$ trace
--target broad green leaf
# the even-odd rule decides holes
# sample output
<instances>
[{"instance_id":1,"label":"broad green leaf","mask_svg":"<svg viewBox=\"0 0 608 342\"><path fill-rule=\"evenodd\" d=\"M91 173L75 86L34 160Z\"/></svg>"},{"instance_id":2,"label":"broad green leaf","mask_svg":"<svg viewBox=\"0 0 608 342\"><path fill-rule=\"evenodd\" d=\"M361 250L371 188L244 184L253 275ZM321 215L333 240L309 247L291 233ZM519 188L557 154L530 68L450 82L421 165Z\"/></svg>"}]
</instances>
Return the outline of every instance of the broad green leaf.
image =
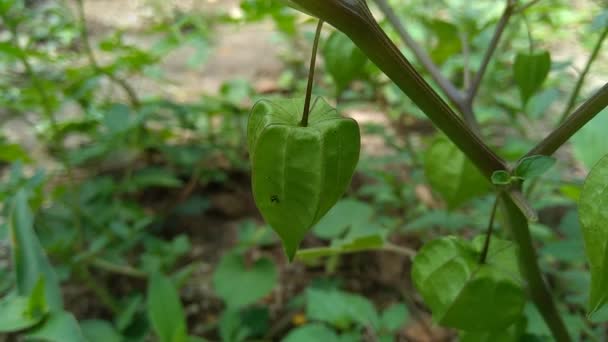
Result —
<instances>
[{"instance_id":1,"label":"broad green leaf","mask_svg":"<svg viewBox=\"0 0 608 342\"><path fill-rule=\"evenodd\" d=\"M347 88L352 81L363 74L367 58L363 53L346 35L339 31L334 31L329 37L326 42L323 49L323 55L325 63L325 69L332 77L337 87L338 93L340 93Z\"/></svg>"},{"instance_id":2,"label":"broad green leaf","mask_svg":"<svg viewBox=\"0 0 608 342\"><path fill-rule=\"evenodd\" d=\"M579 217L584 240L585 250L590 267L591 277L591 286L589 300L588 312L591 314L600 309L608 300L608 208L606 205L608 202L608 154L598 162L593 168L589 174L584 184L579 203Z\"/></svg>"},{"instance_id":3,"label":"broad green leaf","mask_svg":"<svg viewBox=\"0 0 608 342\"><path fill-rule=\"evenodd\" d=\"M525 106L530 98L538 91L544 82L548 75L551 67L551 57L549 51L542 51L542 52L531 54L517 53L514 64L514 78L520 93L523 105Z\"/></svg>"},{"instance_id":4,"label":"broad green leaf","mask_svg":"<svg viewBox=\"0 0 608 342\"><path fill-rule=\"evenodd\" d=\"M545 173L547 171L556 163L556 159L552 157L548 156L538 155L527 157L520 161L514 171L514 177L526 180L538 177Z\"/></svg>"},{"instance_id":5,"label":"broad green leaf","mask_svg":"<svg viewBox=\"0 0 608 342\"><path fill-rule=\"evenodd\" d=\"M32 311L30 307L31 305L31 298L20 296L9 296L0 301L0 322L0 333L16 332L33 326L39 323L45 316L45 311Z\"/></svg>"},{"instance_id":6,"label":"broad green leaf","mask_svg":"<svg viewBox=\"0 0 608 342\"><path fill-rule=\"evenodd\" d=\"M308 324L293 330L281 341L284 342L308 342L312 341L335 342L339 341L338 335L331 329L325 325L320 323L311 323L313 324Z\"/></svg>"},{"instance_id":7,"label":"broad green leaf","mask_svg":"<svg viewBox=\"0 0 608 342\"><path fill-rule=\"evenodd\" d=\"M608 110L605 109L576 133L572 138L572 143L575 157L585 165L590 170L604 155L608 154L608 141L606 138L606 127L608 127Z\"/></svg>"},{"instance_id":8,"label":"broad green leaf","mask_svg":"<svg viewBox=\"0 0 608 342\"><path fill-rule=\"evenodd\" d=\"M58 311L50 314L50 316L40 325L28 331L26 335L26 340L54 342L87 342L77 321L72 314L64 311Z\"/></svg>"},{"instance_id":9,"label":"broad green leaf","mask_svg":"<svg viewBox=\"0 0 608 342\"><path fill-rule=\"evenodd\" d=\"M342 235L351 227L361 224L367 224L373 215L374 214L373 209L369 204L352 199L344 199L337 202L334 207L330 209L326 215L313 227L313 233L319 237L327 240L336 238Z\"/></svg>"},{"instance_id":10,"label":"broad green leaf","mask_svg":"<svg viewBox=\"0 0 608 342\"><path fill-rule=\"evenodd\" d=\"M251 265L247 266L242 255L236 252L229 252L222 257L213 275L213 285L215 293L225 301L226 305L230 308L240 308L254 303L270 293L276 284L278 277L277 271L273 262L267 258L261 258Z\"/></svg>"},{"instance_id":11,"label":"broad green leaf","mask_svg":"<svg viewBox=\"0 0 608 342\"><path fill-rule=\"evenodd\" d=\"M488 331L504 329L516 321L521 315L526 299L519 276L514 244L492 237L489 253L485 264L479 264L479 255L484 239L477 239L472 243L452 237L446 237L427 243L415 257L412 272L414 284L433 313L434 320L445 326L467 331Z\"/></svg>"},{"instance_id":12,"label":"broad green leaf","mask_svg":"<svg viewBox=\"0 0 608 342\"><path fill-rule=\"evenodd\" d=\"M255 202L265 220L279 235L289 259L293 259L300 242L311 227L319 221L340 198L347 189L359 158L360 136L358 125L354 120L343 118L323 100L315 101L314 108L310 111L309 125L305 127L300 126L304 103L302 99L287 100L283 99L271 102L266 100L258 102L252 110L248 124L248 143L252 167L252 185Z\"/></svg>"},{"instance_id":13,"label":"broad green leaf","mask_svg":"<svg viewBox=\"0 0 608 342\"><path fill-rule=\"evenodd\" d=\"M122 342L124 339L117 331L110 322L95 319L91 320L82 321L80 325L83 333L86 338L89 342Z\"/></svg>"},{"instance_id":14,"label":"broad green leaf","mask_svg":"<svg viewBox=\"0 0 608 342\"><path fill-rule=\"evenodd\" d=\"M334 289L323 289L309 288L306 293L307 317L310 319L326 322L340 329L346 329L356 323L362 326L370 326L376 329L379 327L379 317L372 303L364 297L348 293Z\"/></svg>"},{"instance_id":15,"label":"broad green leaf","mask_svg":"<svg viewBox=\"0 0 608 342\"><path fill-rule=\"evenodd\" d=\"M19 190L15 196L10 214L9 223L10 240L13 256L13 265L16 275L17 291L20 296L30 296L41 278L44 278L45 294L45 299L51 311L63 310L63 303L57 277L36 235L33 225L33 216L29 207L27 195L25 190Z\"/></svg>"},{"instance_id":16,"label":"broad green leaf","mask_svg":"<svg viewBox=\"0 0 608 342\"><path fill-rule=\"evenodd\" d=\"M490 184L473 164L467 158L460 150L445 137L439 137L431 145L425 156L424 167L426 178L434 190L441 194L447 203L449 208L455 208L463 204L473 198L486 194L490 188Z\"/></svg>"},{"instance_id":17,"label":"broad green leaf","mask_svg":"<svg viewBox=\"0 0 608 342\"><path fill-rule=\"evenodd\" d=\"M147 294L147 313L153 328L156 334L161 342L185 342L187 336L185 315L178 292L170 278L156 272L149 278Z\"/></svg>"},{"instance_id":18,"label":"broad green leaf","mask_svg":"<svg viewBox=\"0 0 608 342\"><path fill-rule=\"evenodd\" d=\"M396 332L404 326L408 321L410 316L409 312L407 308L404 304L394 304L389 307L383 311L380 320L381 328L388 332Z\"/></svg>"},{"instance_id":19,"label":"broad green leaf","mask_svg":"<svg viewBox=\"0 0 608 342\"><path fill-rule=\"evenodd\" d=\"M522 318L508 328L496 331L482 332L461 332L459 340L461 342L518 342L523 341L522 336L525 331L525 319Z\"/></svg>"}]
</instances>

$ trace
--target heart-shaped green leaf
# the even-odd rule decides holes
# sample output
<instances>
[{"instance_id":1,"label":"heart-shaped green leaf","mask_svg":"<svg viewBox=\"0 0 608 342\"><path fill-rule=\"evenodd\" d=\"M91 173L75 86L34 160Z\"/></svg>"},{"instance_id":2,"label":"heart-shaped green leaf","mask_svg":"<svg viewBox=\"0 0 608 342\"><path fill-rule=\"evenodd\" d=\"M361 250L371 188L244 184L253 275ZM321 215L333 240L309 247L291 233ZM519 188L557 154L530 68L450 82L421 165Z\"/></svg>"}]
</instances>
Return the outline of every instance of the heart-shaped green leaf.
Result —
<instances>
[{"instance_id":1,"label":"heart-shaped green leaf","mask_svg":"<svg viewBox=\"0 0 608 342\"><path fill-rule=\"evenodd\" d=\"M525 303L525 297L519 277L514 245L510 242L492 238L490 248L485 264L479 264L479 252L483 244L483 237L475 240L472 244L454 237L446 237L431 242L425 245L415 257L412 272L414 284L432 311L434 319L442 325L467 331L488 331L506 328L520 317Z\"/></svg>"},{"instance_id":2,"label":"heart-shaped green leaf","mask_svg":"<svg viewBox=\"0 0 608 342\"><path fill-rule=\"evenodd\" d=\"M595 312L608 302L608 208L605 203L608 203L608 154L593 167L586 180L581 195L579 203L579 217L583 234L586 254L590 265L591 279L591 288L589 298L589 306L588 310L590 314Z\"/></svg>"},{"instance_id":3,"label":"heart-shaped green leaf","mask_svg":"<svg viewBox=\"0 0 608 342\"><path fill-rule=\"evenodd\" d=\"M308 230L324 216L343 194L350 182L359 158L360 136L358 125L354 120L341 117L337 112L322 99L318 99L310 112L308 127L301 127L300 122L304 105L304 99L283 99L274 101L263 100L258 102L252 110L248 125L248 143L252 168L252 185L255 202L265 220L279 234L290 261L294 257L299 244Z\"/></svg>"},{"instance_id":4,"label":"heart-shaped green leaf","mask_svg":"<svg viewBox=\"0 0 608 342\"><path fill-rule=\"evenodd\" d=\"M534 54L525 54L521 53L517 54L514 64L514 78L521 95L523 106L527 103L531 96L535 94L541 87L548 75L551 67L551 57L548 51L544 51Z\"/></svg>"}]
</instances>

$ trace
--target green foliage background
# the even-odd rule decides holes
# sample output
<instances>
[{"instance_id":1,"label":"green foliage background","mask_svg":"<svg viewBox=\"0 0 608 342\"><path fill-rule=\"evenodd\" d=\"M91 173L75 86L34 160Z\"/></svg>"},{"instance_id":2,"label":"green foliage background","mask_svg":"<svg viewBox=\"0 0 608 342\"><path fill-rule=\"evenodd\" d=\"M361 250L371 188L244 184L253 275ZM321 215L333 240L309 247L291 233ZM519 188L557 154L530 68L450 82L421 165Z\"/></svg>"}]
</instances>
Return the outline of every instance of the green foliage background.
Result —
<instances>
[{"instance_id":1,"label":"green foliage background","mask_svg":"<svg viewBox=\"0 0 608 342\"><path fill-rule=\"evenodd\" d=\"M302 97L315 22L276 0L248 0L208 7L183 8L155 0L141 1L142 11L149 14L135 26L100 27L91 11L94 1L46 1L0 0L0 341L21 337L51 341L370 341L435 340L456 337L466 341L496 341L492 332L463 334L434 323L410 276L412 256L424 243L449 234L470 240L485 230L493 201L492 188L454 146L437 132L417 108L344 35L327 26L324 30L314 93L328 98L343 115L355 118L361 127L363 149L353 182L346 195L313 227L294 263L288 263L277 238L260 217L251 195L246 133L248 111L260 97ZM514 162L559 122L582 66L608 28L608 9L603 1L581 1L575 11L570 0L541 0L511 20L484 79L476 103L482 133L503 158ZM531 227L539 248L540 260L573 337L586 340L605 340L608 309L586 317L592 280L596 292L607 286L606 278L587 270L584 246L595 238L581 232L576 208L587 172L608 152L606 133L608 114L606 110L581 130L557 155L555 165L523 188L541 219ZM390 1L414 37L456 87L466 87L481 62L505 3L499 1ZM521 320L509 327L505 341L549 339L550 332L527 297ZM599 50L576 104L608 80L606 47ZM230 67L213 70L218 59L250 55L237 70L252 69L270 59L272 75L234 73ZM237 31L246 32L245 39L271 30L259 39L276 48L268 52L246 45L227 51L219 49ZM404 44L401 50L428 79L428 75ZM394 42L400 38L385 19L380 22ZM496 236L509 240L498 213ZM208 85L214 72L221 74L221 84ZM592 207L597 198L584 198L582 203ZM593 291L593 304L606 300ZM189 81L197 86L186 91L180 87ZM602 183L602 171L589 181Z\"/></svg>"}]
</instances>

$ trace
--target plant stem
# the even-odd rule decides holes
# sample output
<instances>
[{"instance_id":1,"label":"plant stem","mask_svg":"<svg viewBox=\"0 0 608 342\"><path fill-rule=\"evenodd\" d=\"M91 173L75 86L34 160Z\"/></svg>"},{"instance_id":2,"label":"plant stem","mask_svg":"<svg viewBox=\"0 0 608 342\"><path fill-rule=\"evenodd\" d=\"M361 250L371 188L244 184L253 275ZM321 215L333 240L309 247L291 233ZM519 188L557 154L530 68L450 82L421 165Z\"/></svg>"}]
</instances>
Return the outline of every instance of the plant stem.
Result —
<instances>
[{"instance_id":1,"label":"plant stem","mask_svg":"<svg viewBox=\"0 0 608 342\"><path fill-rule=\"evenodd\" d=\"M495 31L488 47L484 55L482 62L478 71L476 74L471 86L468 90L466 96L466 100L471 107L474 100L478 92L482 80L495 51L496 51L498 44L507 25L512 15L514 6L513 0L506 0L507 3L502 15L496 27Z\"/></svg>"},{"instance_id":2,"label":"plant stem","mask_svg":"<svg viewBox=\"0 0 608 342\"><path fill-rule=\"evenodd\" d=\"M322 29L324 22L323 20L319 20L316 30L311 57L309 68L308 81L306 92L303 112L302 119L300 125L305 128L308 124L308 121L310 109L310 105L314 80L314 76L316 63L317 52L321 34Z\"/></svg>"},{"instance_id":3,"label":"plant stem","mask_svg":"<svg viewBox=\"0 0 608 342\"><path fill-rule=\"evenodd\" d=\"M296 4L310 13L331 24L349 36L354 43L427 115L431 121L453 141L457 147L467 155L485 176L489 179L494 171L507 169L504 161L495 154L469 127L420 75L387 36L373 17L364 0L291 0Z\"/></svg>"},{"instance_id":4,"label":"plant stem","mask_svg":"<svg viewBox=\"0 0 608 342\"><path fill-rule=\"evenodd\" d=\"M503 194L501 200L505 214L505 222L518 246L518 256L520 268L523 276L526 281L532 299L537 308L550 329L555 341L562 342L572 341L557 308L547 285L544 280L539 266L537 260L536 252L531 238L527 220L518 208L506 194Z\"/></svg>"},{"instance_id":5,"label":"plant stem","mask_svg":"<svg viewBox=\"0 0 608 342\"><path fill-rule=\"evenodd\" d=\"M439 68L432 60L428 54L414 39L409 33L401 21L397 16L392 8L386 0L375 0L378 7L383 13L388 21L395 29L401 39L412 51L418 60L450 101L458 106L464 97L461 91L456 88L448 79L443 76Z\"/></svg>"},{"instance_id":6,"label":"plant stem","mask_svg":"<svg viewBox=\"0 0 608 342\"><path fill-rule=\"evenodd\" d=\"M94 279L86 265L80 268L78 273L80 277L84 282L89 289L93 291L102 304L106 306L114 314L118 314L120 311L120 305L107 289L101 285L97 284L100 282L98 280Z\"/></svg>"},{"instance_id":7,"label":"plant stem","mask_svg":"<svg viewBox=\"0 0 608 342\"><path fill-rule=\"evenodd\" d=\"M95 71L105 76L110 80L122 88L127 95L134 108L139 108L141 104L136 92L127 81L113 74L100 66L95 56L92 48L90 42L88 27L85 14L83 0L76 0L81 32L85 53L91 65Z\"/></svg>"},{"instance_id":8,"label":"plant stem","mask_svg":"<svg viewBox=\"0 0 608 342\"><path fill-rule=\"evenodd\" d=\"M493 228L494 224L495 216L499 202L500 194L498 194L495 200L491 210L490 218L487 230L483 248L480 255L479 264L485 264L486 261L491 239L493 232Z\"/></svg>"},{"instance_id":9,"label":"plant stem","mask_svg":"<svg viewBox=\"0 0 608 342\"><path fill-rule=\"evenodd\" d=\"M605 39L608 35L608 25L601 34L595 45L591 54L584 68L579 77L572 93L564 110L559 122L562 123L567 118L574 106L586 77L592 65L599 54L602 44Z\"/></svg>"},{"instance_id":10,"label":"plant stem","mask_svg":"<svg viewBox=\"0 0 608 342\"><path fill-rule=\"evenodd\" d=\"M551 155L566 142L580 129L605 108L608 106L608 82L603 87L577 109L555 130L525 155L523 158L535 155Z\"/></svg>"},{"instance_id":11,"label":"plant stem","mask_svg":"<svg viewBox=\"0 0 608 342\"><path fill-rule=\"evenodd\" d=\"M148 274L144 272L134 268L130 266L122 265L118 265L107 261L100 258L96 258L91 261L91 265L109 272L120 274L131 277L138 278L146 279L148 276Z\"/></svg>"}]
</instances>

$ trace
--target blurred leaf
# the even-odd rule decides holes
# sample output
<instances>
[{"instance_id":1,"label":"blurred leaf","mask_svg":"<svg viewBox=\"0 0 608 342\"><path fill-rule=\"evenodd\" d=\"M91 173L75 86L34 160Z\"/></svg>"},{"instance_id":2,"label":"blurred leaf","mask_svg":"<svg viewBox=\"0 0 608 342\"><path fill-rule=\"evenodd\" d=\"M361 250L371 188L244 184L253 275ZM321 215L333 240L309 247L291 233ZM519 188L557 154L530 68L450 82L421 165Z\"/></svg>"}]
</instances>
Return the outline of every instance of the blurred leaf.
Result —
<instances>
[{"instance_id":1,"label":"blurred leaf","mask_svg":"<svg viewBox=\"0 0 608 342\"><path fill-rule=\"evenodd\" d=\"M307 301L307 309L306 314L309 319L326 322L338 328L343 329L349 328L352 324L357 323L364 327L369 326L377 330L379 326L379 317L372 303L364 297L344 292L334 289L323 289L309 288L306 293Z\"/></svg>"},{"instance_id":2,"label":"blurred leaf","mask_svg":"<svg viewBox=\"0 0 608 342\"><path fill-rule=\"evenodd\" d=\"M455 212L447 212L443 210L433 210L423 214L414 220L406 224L404 229L409 232L437 228L452 230L458 230L475 224L474 218L466 214Z\"/></svg>"},{"instance_id":3,"label":"blurred leaf","mask_svg":"<svg viewBox=\"0 0 608 342\"><path fill-rule=\"evenodd\" d=\"M320 323L311 323L295 329L289 332L289 333L281 342L308 342L313 341L334 342L338 342L338 336L333 330L329 328L325 325Z\"/></svg>"},{"instance_id":4,"label":"blurred leaf","mask_svg":"<svg viewBox=\"0 0 608 342\"><path fill-rule=\"evenodd\" d=\"M156 187L177 188L183 185L183 182L173 173L169 170L163 168L149 167L138 171L132 176L128 185L130 190L131 191L135 191L150 187Z\"/></svg>"},{"instance_id":5,"label":"blurred leaf","mask_svg":"<svg viewBox=\"0 0 608 342\"><path fill-rule=\"evenodd\" d=\"M552 157L548 156L538 155L527 157L520 161L514 171L514 177L527 180L538 177L545 173L547 171L556 163L556 159Z\"/></svg>"},{"instance_id":6,"label":"blurred leaf","mask_svg":"<svg viewBox=\"0 0 608 342\"><path fill-rule=\"evenodd\" d=\"M562 96L558 88L550 88L534 95L530 98L525 108L525 111L531 118L538 119L542 118L549 110L551 106L555 101L559 100Z\"/></svg>"},{"instance_id":7,"label":"blurred leaf","mask_svg":"<svg viewBox=\"0 0 608 342\"><path fill-rule=\"evenodd\" d=\"M331 75L336 85L339 94L346 89L353 80L362 75L367 59L365 55L347 36L339 31L334 31L329 37L326 42L323 49L323 53L326 71Z\"/></svg>"},{"instance_id":8,"label":"blurred leaf","mask_svg":"<svg viewBox=\"0 0 608 342\"><path fill-rule=\"evenodd\" d=\"M481 332L461 332L459 342L520 342L529 341L522 338L522 336L525 330L525 319L521 319L509 327L509 328L497 331Z\"/></svg>"},{"instance_id":9,"label":"blurred leaf","mask_svg":"<svg viewBox=\"0 0 608 342\"><path fill-rule=\"evenodd\" d=\"M405 324L409 321L410 317L409 311L405 305L400 303L398 304L394 304L389 307L383 311L380 320L380 325L383 330L390 332L396 332L403 328Z\"/></svg>"},{"instance_id":10,"label":"blurred leaf","mask_svg":"<svg viewBox=\"0 0 608 342\"><path fill-rule=\"evenodd\" d=\"M156 272L150 277L147 292L147 312L155 332L161 342L182 342L186 341L187 334L186 329L186 321L184 312L178 292L170 278Z\"/></svg>"},{"instance_id":11,"label":"blurred leaf","mask_svg":"<svg viewBox=\"0 0 608 342\"><path fill-rule=\"evenodd\" d=\"M344 199L338 201L328 212L325 216L321 218L317 224L313 228L313 233L320 238L328 240L336 238L343 235L348 229L354 226L369 223L374 213L373 208L368 204L364 202L351 199Z\"/></svg>"},{"instance_id":12,"label":"blurred leaf","mask_svg":"<svg viewBox=\"0 0 608 342\"><path fill-rule=\"evenodd\" d=\"M542 51L542 52L531 54L517 53L514 64L514 78L521 95L522 103L525 106L530 98L538 91L544 82L548 75L551 67L551 57L549 51Z\"/></svg>"},{"instance_id":13,"label":"blurred leaf","mask_svg":"<svg viewBox=\"0 0 608 342\"><path fill-rule=\"evenodd\" d=\"M217 295L225 301L226 305L230 308L240 308L254 303L271 292L277 281L278 276L276 268L273 262L267 258L261 258L248 267L242 255L236 252L227 252L221 259L214 272L212 281L214 289Z\"/></svg>"},{"instance_id":14,"label":"blurred leaf","mask_svg":"<svg viewBox=\"0 0 608 342\"><path fill-rule=\"evenodd\" d=\"M425 156L424 167L426 177L433 189L442 195L450 209L456 208L473 198L486 194L490 188L490 184L477 169L458 148L445 137L440 137L435 140L427 151Z\"/></svg>"},{"instance_id":15,"label":"blurred leaf","mask_svg":"<svg viewBox=\"0 0 608 342\"><path fill-rule=\"evenodd\" d=\"M26 340L41 340L49 342L87 342L78 323L72 314L64 311L58 311L50 314L50 315L44 322L44 323L28 331L26 335Z\"/></svg>"},{"instance_id":16,"label":"blurred leaf","mask_svg":"<svg viewBox=\"0 0 608 342\"><path fill-rule=\"evenodd\" d=\"M235 342L256 340L254 337L261 337L268 331L269 321L269 312L267 308L252 307L243 310L230 308L224 311L221 316L219 322L219 327L220 335L223 341L228 341Z\"/></svg>"},{"instance_id":17,"label":"blurred leaf","mask_svg":"<svg viewBox=\"0 0 608 342\"><path fill-rule=\"evenodd\" d=\"M124 339L116 330L110 322L105 321L101 320L94 319L92 320L86 320L81 322L81 327L82 331L88 342L122 342Z\"/></svg>"},{"instance_id":18,"label":"blurred leaf","mask_svg":"<svg viewBox=\"0 0 608 342\"><path fill-rule=\"evenodd\" d=\"M608 110L604 110L589 122L574 135L571 140L573 145L574 153L575 157L585 165L589 169L593 167L604 155L608 154L608 141L606 138L606 127L608 127Z\"/></svg>"},{"instance_id":19,"label":"blurred leaf","mask_svg":"<svg viewBox=\"0 0 608 342\"><path fill-rule=\"evenodd\" d=\"M608 154L592 169L587 178L584 185L579 204L579 214L585 245L585 249L590 267L591 277L591 286L589 300L588 313L592 314L605 305L608 300L608 224L608 207L602 203L608 203Z\"/></svg>"},{"instance_id":20,"label":"blurred leaf","mask_svg":"<svg viewBox=\"0 0 608 342\"><path fill-rule=\"evenodd\" d=\"M459 28L455 25L446 21L438 19L434 19L426 22L426 27L430 29L436 36L437 40L430 52L431 57L436 64L441 65L449 58L460 53L462 48L461 39L459 33Z\"/></svg>"},{"instance_id":21,"label":"blurred leaf","mask_svg":"<svg viewBox=\"0 0 608 342\"><path fill-rule=\"evenodd\" d=\"M454 237L441 238L427 243L414 258L412 273L414 284L431 310L435 321L445 326L467 331L501 330L515 322L521 315L526 298L518 275L517 260L513 243L495 238L491 240L490 249L485 264L479 264L479 255L484 236L482 236L471 244Z\"/></svg>"},{"instance_id":22,"label":"blurred leaf","mask_svg":"<svg viewBox=\"0 0 608 342\"><path fill-rule=\"evenodd\" d=\"M16 144L6 144L0 141L0 161L11 163L18 161L26 163L32 162L28 154L20 145Z\"/></svg>"},{"instance_id":23,"label":"blurred leaf","mask_svg":"<svg viewBox=\"0 0 608 342\"><path fill-rule=\"evenodd\" d=\"M40 279L43 278L45 287L45 297L51 311L57 311L63 309L63 303L57 277L37 237L33 227L33 217L29 207L27 196L24 190L19 190L15 196L9 220L10 241L12 245L14 269L16 273L17 289L20 296L27 296L31 295Z\"/></svg>"},{"instance_id":24,"label":"blurred leaf","mask_svg":"<svg viewBox=\"0 0 608 342\"><path fill-rule=\"evenodd\" d=\"M104 114L103 121L107 129L109 134L116 134L121 133L126 131L130 128L132 115L131 110L127 105L121 104L112 104L109 108Z\"/></svg>"},{"instance_id":25,"label":"blurred leaf","mask_svg":"<svg viewBox=\"0 0 608 342\"><path fill-rule=\"evenodd\" d=\"M6 333L19 331L33 326L39 323L45 316L46 312L38 310L30 310L32 299L24 296L9 296L0 301L0 317L3 317L0 321L0 333Z\"/></svg>"},{"instance_id":26,"label":"blurred leaf","mask_svg":"<svg viewBox=\"0 0 608 342\"><path fill-rule=\"evenodd\" d=\"M608 28L608 9L604 9L604 10L600 12L597 16L594 17L590 27L592 32L593 31L600 31L604 29Z\"/></svg>"},{"instance_id":27,"label":"blurred leaf","mask_svg":"<svg viewBox=\"0 0 608 342\"><path fill-rule=\"evenodd\" d=\"M254 91L249 81L242 79L236 79L225 82L220 88L220 92L225 100L235 106L240 107L243 103L246 100L252 96Z\"/></svg>"}]
</instances>

